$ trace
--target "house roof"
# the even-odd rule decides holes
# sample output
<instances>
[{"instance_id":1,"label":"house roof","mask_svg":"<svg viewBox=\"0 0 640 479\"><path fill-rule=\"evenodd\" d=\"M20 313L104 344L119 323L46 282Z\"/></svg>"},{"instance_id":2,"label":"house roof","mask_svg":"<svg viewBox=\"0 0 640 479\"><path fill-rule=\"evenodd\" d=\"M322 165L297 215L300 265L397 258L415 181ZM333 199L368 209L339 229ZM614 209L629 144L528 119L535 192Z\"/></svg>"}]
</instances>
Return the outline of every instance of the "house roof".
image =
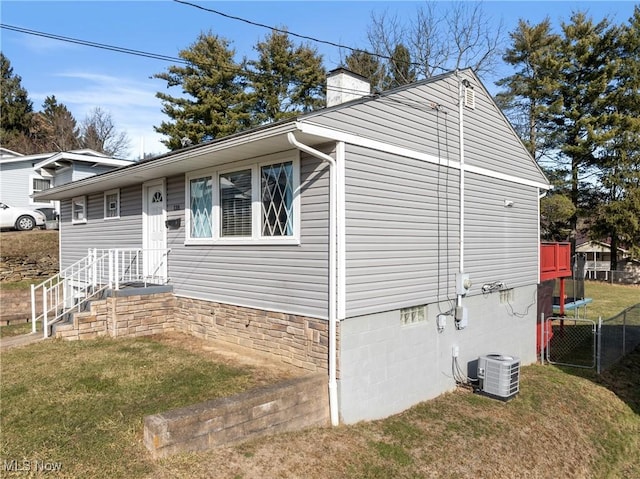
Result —
<instances>
[{"instance_id":1,"label":"house roof","mask_svg":"<svg viewBox=\"0 0 640 479\"><path fill-rule=\"evenodd\" d=\"M54 170L68 166L73 162L80 162L91 163L96 165L100 165L118 167L126 166L135 162L132 160L126 160L113 158L103 154L90 150L79 150L68 152L60 152L48 157L33 166L37 170L44 168L50 170Z\"/></svg>"},{"instance_id":2,"label":"house roof","mask_svg":"<svg viewBox=\"0 0 640 479\"><path fill-rule=\"evenodd\" d=\"M131 163L133 160L127 160L117 159L91 149L80 149L61 152L50 152L27 155L24 155L2 148L3 151L13 153L13 155L0 158L0 163L27 162L39 162L36 167L46 166L48 160L54 161L62 159L66 159L104 164L109 164L112 166L123 166Z\"/></svg>"},{"instance_id":3,"label":"house roof","mask_svg":"<svg viewBox=\"0 0 640 479\"><path fill-rule=\"evenodd\" d=\"M264 125L205 143L191 146L132 164L104 173L36 193L33 197L38 200L58 200L91 193L97 191L130 186L161 177L166 177L244 159L257 157L292 149L287 137L288 133L295 133L298 141L313 147L340 139L346 132L324 127L320 128L311 128L313 118L339 110L370 102L374 102L402 91L439 81L458 73L449 72L418 82L380 93L372 94L285 120ZM548 186L543 173L536 165L541 181L534 181L535 185L544 188ZM477 78L471 70L464 71ZM512 128L513 135L517 136Z\"/></svg>"},{"instance_id":4,"label":"house roof","mask_svg":"<svg viewBox=\"0 0 640 479\"><path fill-rule=\"evenodd\" d=\"M7 148L1 147L0 148L0 159L6 159L25 156L22 153L16 152Z\"/></svg>"},{"instance_id":5,"label":"house roof","mask_svg":"<svg viewBox=\"0 0 640 479\"><path fill-rule=\"evenodd\" d=\"M584 253L591 252L611 252L611 245L605 242L591 240L580 244L576 246L576 252ZM617 250L625 255L629 253L628 250L618 247Z\"/></svg>"}]
</instances>

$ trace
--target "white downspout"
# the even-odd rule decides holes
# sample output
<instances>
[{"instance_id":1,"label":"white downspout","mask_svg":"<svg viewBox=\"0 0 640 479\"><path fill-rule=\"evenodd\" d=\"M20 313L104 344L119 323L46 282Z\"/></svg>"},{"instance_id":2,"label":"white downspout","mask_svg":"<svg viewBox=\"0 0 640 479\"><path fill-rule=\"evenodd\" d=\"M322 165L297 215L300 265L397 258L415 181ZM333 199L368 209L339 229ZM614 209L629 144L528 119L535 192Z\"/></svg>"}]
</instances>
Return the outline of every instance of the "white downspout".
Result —
<instances>
[{"instance_id":1,"label":"white downspout","mask_svg":"<svg viewBox=\"0 0 640 479\"><path fill-rule=\"evenodd\" d=\"M339 424L337 385L337 344L336 285L337 231L337 220L336 201L337 197L336 170L336 160L328 155L299 142L293 133L289 131L287 138L290 144L296 148L330 164L329 193L329 303L328 308L329 330L329 403L331 423L334 427Z\"/></svg>"}]
</instances>

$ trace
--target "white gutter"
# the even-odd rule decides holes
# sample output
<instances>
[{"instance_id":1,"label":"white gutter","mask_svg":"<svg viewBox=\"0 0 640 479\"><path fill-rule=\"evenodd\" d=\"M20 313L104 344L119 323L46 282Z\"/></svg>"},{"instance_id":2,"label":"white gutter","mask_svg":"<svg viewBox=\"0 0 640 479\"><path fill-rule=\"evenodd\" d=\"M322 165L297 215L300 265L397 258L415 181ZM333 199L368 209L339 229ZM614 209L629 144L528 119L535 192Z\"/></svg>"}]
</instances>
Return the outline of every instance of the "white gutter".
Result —
<instances>
[{"instance_id":1,"label":"white gutter","mask_svg":"<svg viewBox=\"0 0 640 479\"><path fill-rule=\"evenodd\" d=\"M329 193L329 299L328 309L329 331L329 380L328 387L331 424L335 426L339 425L337 385L337 344L336 283L337 233L337 216L336 201L337 197L336 164L335 159L328 155L298 141L293 133L289 131L287 138L290 144L296 148L330 164Z\"/></svg>"}]
</instances>

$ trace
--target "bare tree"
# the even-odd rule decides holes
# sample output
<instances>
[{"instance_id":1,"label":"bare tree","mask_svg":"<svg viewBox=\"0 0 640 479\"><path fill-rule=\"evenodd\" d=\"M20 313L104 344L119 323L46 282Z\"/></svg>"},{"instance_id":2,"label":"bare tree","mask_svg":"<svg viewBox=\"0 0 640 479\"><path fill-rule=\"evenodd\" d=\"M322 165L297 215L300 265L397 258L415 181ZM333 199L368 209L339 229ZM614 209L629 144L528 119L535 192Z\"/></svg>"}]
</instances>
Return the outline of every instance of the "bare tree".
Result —
<instances>
[{"instance_id":1,"label":"bare tree","mask_svg":"<svg viewBox=\"0 0 640 479\"><path fill-rule=\"evenodd\" d=\"M368 40L371 46L370 52L378 58L386 60L389 65L388 76L392 76L394 61L397 56L399 45L407 49L411 60L411 67L415 74L408 77L406 82L427 78L443 72L468 67L473 69L478 75L492 74L501 57L501 50L505 35L502 20L496 22L485 13L481 3L459 2L451 4L442 2L430 1L418 7L415 16L405 22L387 11L377 15L373 12L371 25L368 30Z\"/></svg>"},{"instance_id":2,"label":"bare tree","mask_svg":"<svg viewBox=\"0 0 640 479\"><path fill-rule=\"evenodd\" d=\"M81 124L81 143L82 147L91 149L115 157L126 157L130 148L130 141L126 132L117 130L109 113L96 106L90 113Z\"/></svg>"}]
</instances>

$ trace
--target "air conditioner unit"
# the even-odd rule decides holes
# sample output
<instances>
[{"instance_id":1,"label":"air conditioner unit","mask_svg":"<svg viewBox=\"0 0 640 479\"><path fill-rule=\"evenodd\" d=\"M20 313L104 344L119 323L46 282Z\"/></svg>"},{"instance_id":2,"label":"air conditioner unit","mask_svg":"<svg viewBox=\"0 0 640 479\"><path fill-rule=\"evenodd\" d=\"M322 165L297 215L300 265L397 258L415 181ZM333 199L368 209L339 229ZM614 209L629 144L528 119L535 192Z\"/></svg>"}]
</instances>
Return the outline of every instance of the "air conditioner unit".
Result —
<instances>
[{"instance_id":1,"label":"air conditioner unit","mask_svg":"<svg viewBox=\"0 0 640 479\"><path fill-rule=\"evenodd\" d=\"M505 401L515 396L519 391L520 360L516 357L498 354L490 354L478 357L478 365L477 376L479 383L479 391L484 394Z\"/></svg>"}]
</instances>

